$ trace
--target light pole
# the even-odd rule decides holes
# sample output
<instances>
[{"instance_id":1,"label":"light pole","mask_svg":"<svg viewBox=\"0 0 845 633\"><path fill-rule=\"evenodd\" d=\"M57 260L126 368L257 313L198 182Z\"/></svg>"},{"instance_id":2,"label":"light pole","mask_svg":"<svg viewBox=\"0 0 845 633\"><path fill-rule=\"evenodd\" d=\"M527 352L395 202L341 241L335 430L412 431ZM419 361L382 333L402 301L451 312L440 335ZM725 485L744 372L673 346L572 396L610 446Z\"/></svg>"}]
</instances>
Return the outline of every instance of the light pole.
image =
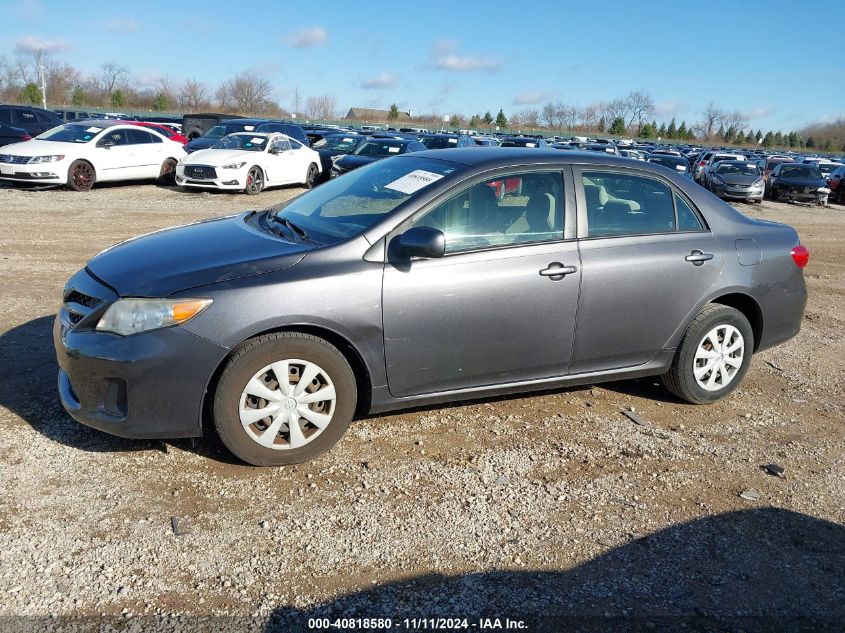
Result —
<instances>
[{"instance_id":1,"label":"light pole","mask_svg":"<svg viewBox=\"0 0 845 633\"><path fill-rule=\"evenodd\" d=\"M37 54L37 66L39 77L42 96L42 105L43 109L47 110L45 68L43 62L43 51L39 50Z\"/></svg>"}]
</instances>

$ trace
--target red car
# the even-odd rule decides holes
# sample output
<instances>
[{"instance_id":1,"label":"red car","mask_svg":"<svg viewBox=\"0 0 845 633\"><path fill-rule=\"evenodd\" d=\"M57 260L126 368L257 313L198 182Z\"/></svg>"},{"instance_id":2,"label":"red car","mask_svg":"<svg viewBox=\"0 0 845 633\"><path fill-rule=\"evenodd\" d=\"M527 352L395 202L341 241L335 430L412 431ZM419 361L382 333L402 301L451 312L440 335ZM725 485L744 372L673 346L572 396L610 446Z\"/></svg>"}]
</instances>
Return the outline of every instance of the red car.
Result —
<instances>
[{"instance_id":1,"label":"red car","mask_svg":"<svg viewBox=\"0 0 845 633\"><path fill-rule=\"evenodd\" d=\"M843 165L838 167L829 174L826 179L827 185L831 192L829 195L829 201L845 204L845 184L842 183L845 181L845 165Z\"/></svg>"},{"instance_id":2,"label":"red car","mask_svg":"<svg viewBox=\"0 0 845 633\"><path fill-rule=\"evenodd\" d=\"M145 127L151 128L172 141L178 142L184 145L188 143L188 139L180 134L167 127L157 123L137 121L127 121L125 122Z\"/></svg>"}]
</instances>

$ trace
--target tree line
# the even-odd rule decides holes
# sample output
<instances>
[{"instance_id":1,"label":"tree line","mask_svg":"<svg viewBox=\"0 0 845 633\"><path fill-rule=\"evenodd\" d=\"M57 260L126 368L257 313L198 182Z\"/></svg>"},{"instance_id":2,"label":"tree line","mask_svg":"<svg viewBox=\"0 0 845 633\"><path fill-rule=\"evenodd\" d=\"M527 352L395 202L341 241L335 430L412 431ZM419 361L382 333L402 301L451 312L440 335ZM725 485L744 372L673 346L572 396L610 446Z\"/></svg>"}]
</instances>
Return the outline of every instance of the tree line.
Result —
<instances>
[{"instance_id":1,"label":"tree line","mask_svg":"<svg viewBox=\"0 0 845 633\"><path fill-rule=\"evenodd\" d=\"M38 105L43 101L37 68L43 64L48 102L53 105L158 111L194 112L208 110L285 118L293 114L313 120L337 120L339 116L337 100L330 94L313 95L303 99L295 87L288 109L275 101L272 81L256 72L247 71L230 78L213 88L195 79L174 83L165 76L158 79L155 86L139 87L128 66L116 61L105 62L96 73L84 74L70 64L54 59L48 52L37 50L8 59L0 56L0 100ZM712 102L705 105L698 120L693 122L671 120L658 123L654 116L656 109L652 96L645 90L636 90L623 97L579 106L559 100L548 102L541 107L528 107L506 115L501 107L495 116L489 111L468 115L454 113L449 118L450 127L543 131L573 134L627 136L648 139L789 148L812 148L828 151L845 150L845 119L790 132L752 130L748 116L737 110L726 110ZM438 112L414 117L418 121L439 124L444 119ZM394 102L387 114L388 121L398 118L398 108Z\"/></svg>"}]
</instances>

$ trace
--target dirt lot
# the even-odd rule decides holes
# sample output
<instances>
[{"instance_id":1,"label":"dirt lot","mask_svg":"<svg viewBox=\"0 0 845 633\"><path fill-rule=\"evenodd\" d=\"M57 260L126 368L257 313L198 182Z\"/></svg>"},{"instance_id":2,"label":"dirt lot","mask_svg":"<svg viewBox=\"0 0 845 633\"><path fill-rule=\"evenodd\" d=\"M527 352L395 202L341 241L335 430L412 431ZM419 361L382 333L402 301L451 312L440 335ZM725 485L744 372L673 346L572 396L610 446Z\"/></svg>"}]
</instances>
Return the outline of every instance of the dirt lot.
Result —
<instances>
[{"instance_id":1,"label":"dirt lot","mask_svg":"<svg viewBox=\"0 0 845 633\"><path fill-rule=\"evenodd\" d=\"M480 628L479 617L524 619L533 629L716 630L843 630L845 626L845 343L845 207L823 208L783 204L739 205L748 214L795 225L813 256L806 272L810 296L801 334L787 344L756 356L744 384L727 400L705 408L678 403L652 378L414 411L356 421L335 450L312 463L284 469L255 469L236 463L212 436L194 442L133 442L110 437L74 423L57 403L50 327L65 280L105 246L140 233L281 201L299 190L270 191L258 196L186 193L147 184L98 188L91 192L0 190L0 619L10 628L77 625L83 631L104 615L126 630L216 629L305 630L308 617L393 617L392 628L435 628L403 618L467 617L469 628ZM784 467L784 478L769 475L759 467L772 462ZM647 423L638 425L619 412L631 406ZM749 489L760 493L756 502L738 496Z\"/></svg>"}]
</instances>

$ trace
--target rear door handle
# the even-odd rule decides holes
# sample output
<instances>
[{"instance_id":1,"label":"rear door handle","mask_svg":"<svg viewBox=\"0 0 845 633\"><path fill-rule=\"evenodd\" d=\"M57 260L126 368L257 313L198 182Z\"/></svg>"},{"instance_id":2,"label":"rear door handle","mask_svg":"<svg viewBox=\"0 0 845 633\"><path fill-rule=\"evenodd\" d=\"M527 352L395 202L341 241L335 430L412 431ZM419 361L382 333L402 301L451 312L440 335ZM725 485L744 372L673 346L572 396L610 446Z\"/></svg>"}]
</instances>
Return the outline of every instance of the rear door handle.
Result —
<instances>
[{"instance_id":1,"label":"rear door handle","mask_svg":"<svg viewBox=\"0 0 845 633\"><path fill-rule=\"evenodd\" d=\"M577 272L577 268L574 266L566 266L559 262L551 262L548 267L539 271L539 275L549 277L553 280L557 281L564 278L565 275Z\"/></svg>"},{"instance_id":2,"label":"rear door handle","mask_svg":"<svg viewBox=\"0 0 845 633\"><path fill-rule=\"evenodd\" d=\"M685 260L692 263L696 266L701 266L705 262L713 259L714 255L710 253L704 253L699 250L693 250L690 255L686 256Z\"/></svg>"}]
</instances>

